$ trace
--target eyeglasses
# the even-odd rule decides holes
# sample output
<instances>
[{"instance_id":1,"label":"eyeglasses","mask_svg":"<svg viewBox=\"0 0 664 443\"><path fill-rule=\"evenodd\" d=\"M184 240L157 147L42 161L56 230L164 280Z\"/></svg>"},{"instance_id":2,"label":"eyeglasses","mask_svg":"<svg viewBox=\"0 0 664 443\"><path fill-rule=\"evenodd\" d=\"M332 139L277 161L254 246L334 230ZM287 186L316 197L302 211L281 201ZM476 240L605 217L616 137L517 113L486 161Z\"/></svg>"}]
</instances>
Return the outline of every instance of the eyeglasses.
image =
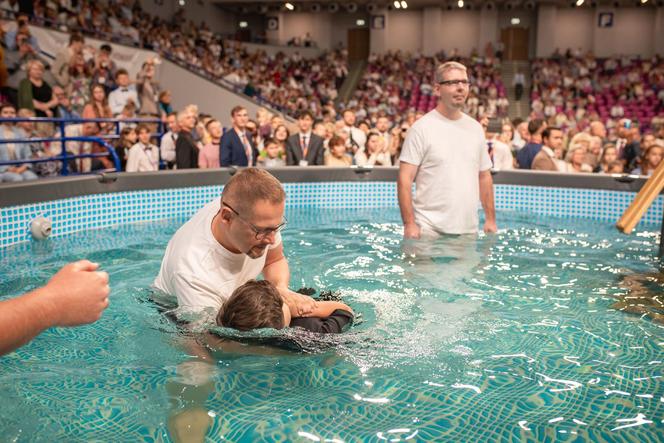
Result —
<instances>
[{"instance_id":1,"label":"eyeglasses","mask_svg":"<svg viewBox=\"0 0 664 443\"><path fill-rule=\"evenodd\" d=\"M222 201L222 205L225 206L233 212L239 219L245 223L251 228L255 235L256 240L262 240L273 234L280 232L288 223L287 219L284 217L282 223L275 227L271 228L260 228L245 219L233 208L228 204Z\"/></svg>"},{"instance_id":2,"label":"eyeglasses","mask_svg":"<svg viewBox=\"0 0 664 443\"><path fill-rule=\"evenodd\" d=\"M448 81L443 81L439 82L440 85L449 86L453 86L455 87L460 85L465 86L467 86L471 83L467 80L446 80Z\"/></svg>"}]
</instances>

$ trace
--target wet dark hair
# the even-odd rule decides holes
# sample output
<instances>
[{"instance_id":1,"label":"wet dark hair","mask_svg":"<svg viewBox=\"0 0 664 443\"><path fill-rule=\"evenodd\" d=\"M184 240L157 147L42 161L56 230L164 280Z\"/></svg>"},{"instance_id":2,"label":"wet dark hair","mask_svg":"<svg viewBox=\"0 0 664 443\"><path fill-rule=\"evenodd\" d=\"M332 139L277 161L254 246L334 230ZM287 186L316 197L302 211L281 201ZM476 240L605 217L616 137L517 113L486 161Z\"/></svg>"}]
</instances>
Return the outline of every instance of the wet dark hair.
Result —
<instances>
[{"instance_id":1,"label":"wet dark hair","mask_svg":"<svg viewBox=\"0 0 664 443\"><path fill-rule=\"evenodd\" d=\"M283 307L283 301L276 287L268 281L264 280L260 281L251 280L235 290L219 311L216 320L217 325L244 331L261 328L269 328L280 329L284 327Z\"/></svg>"}]
</instances>

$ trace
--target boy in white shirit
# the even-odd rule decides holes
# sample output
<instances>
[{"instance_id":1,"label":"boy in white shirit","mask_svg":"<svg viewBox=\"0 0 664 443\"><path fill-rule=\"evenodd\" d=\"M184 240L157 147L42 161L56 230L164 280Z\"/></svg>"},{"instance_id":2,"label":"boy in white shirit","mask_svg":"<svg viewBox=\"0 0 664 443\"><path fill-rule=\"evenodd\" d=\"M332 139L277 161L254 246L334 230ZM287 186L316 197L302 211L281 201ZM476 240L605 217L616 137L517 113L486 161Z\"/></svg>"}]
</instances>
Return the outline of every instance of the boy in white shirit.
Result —
<instances>
[{"instance_id":1,"label":"boy in white shirit","mask_svg":"<svg viewBox=\"0 0 664 443\"><path fill-rule=\"evenodd\" d=\"M139 124L136 129L138 136L138 142L131 147L128 153L126 172L140 172L157 171L159 168L159 150L157 146L150 143L151 134L149 126L143 124Z\"/></svg>"}]
</instances>

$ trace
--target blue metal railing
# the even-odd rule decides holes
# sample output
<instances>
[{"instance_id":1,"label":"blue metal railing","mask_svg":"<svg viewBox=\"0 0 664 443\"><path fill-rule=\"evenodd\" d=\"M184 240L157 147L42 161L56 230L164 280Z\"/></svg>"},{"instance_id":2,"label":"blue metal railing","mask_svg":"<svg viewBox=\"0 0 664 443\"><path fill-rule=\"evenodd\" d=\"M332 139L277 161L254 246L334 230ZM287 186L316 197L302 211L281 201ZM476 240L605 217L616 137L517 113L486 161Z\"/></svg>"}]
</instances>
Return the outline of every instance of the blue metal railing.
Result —
<instances>
[{"instance_id":1,"label":"blue metal railing","mask_svg":"<svg viewBox=\"0 0 664 443\"><path fill-rule=\"evenodd\" d=\"M62 161L61 175L65 176L70 174L68 160L83 158L111 157L116 171L121 171L121 162L114 147L108 143L107 139L116 139L120 137L120 124L135 123L157 124L158 132L151 135L160 138L163 134L163 124L161 120L144 118L128 119L97 118L93 119L69 119L34 117L17 117L15 118L0 118L0 124L7 122L57 123L59 127L59 137L45 137L39 138L35 137L18 139L0 139L0 144L18 144L49 143L53 142L61 143L61 154L57 156L21 160L5 161L0 161L0 166L6 166L41 163L52 161ZM115 127L115 134L102 134L94 136L79 136L67 137L66 132L66 126L74 124L84 124L86 123L112 123ZM106 149L106 153L71 154L67 152L67 145L69 141L88 142L97 143ZM163 162L159 151L159 160L160 168L163 168Z\"/></svg>"}]
</instances>

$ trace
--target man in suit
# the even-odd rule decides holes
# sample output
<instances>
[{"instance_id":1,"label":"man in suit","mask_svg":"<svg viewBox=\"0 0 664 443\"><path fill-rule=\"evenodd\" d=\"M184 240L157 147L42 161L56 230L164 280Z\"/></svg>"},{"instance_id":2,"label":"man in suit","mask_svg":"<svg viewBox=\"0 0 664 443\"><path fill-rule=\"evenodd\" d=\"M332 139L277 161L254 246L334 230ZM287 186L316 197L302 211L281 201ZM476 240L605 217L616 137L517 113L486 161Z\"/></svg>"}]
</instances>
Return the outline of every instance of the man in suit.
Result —
<instances>
[{"instance_id":1,"label":"man in suit","mask_svg":"<svg viewBox=\"0 0 664 443\"><path fill-rule=\"evenodd\" d=\"M236 106L231 111L232 129L226 132L222 137L220 141L220 164L222 167L227 166L255 166L258 155L258 151L246 129L249 118L247 110L241 106Z\"/></svg>"},{"instance_id":2,"label":"man in suit","mask_svg":"<svg viewBox=\"0 0 664 443\"><path fill-rule=\"evenodd\" d=\"M562 149L563 141L563 134L561 129L556 127L547 127L542 133L542 140L543 144L541 149L534 157L531 167L532 170L555 171L559 171L555 156L555 151Z\"/></svg>"},{"instance_id":3,"label":"man in suit","mask_svg":"<svg viewBox=\"0 0 664 443\"><path fill-rule=\"evenodd\" d=\"M320 166L324 165L324 139L313 133L312 128L314 120L310 111L302 111L298 117L298 124L299 132L293 135L287 139L286 146L287 165L292 166Z\"/></svg>"}]
</instances>

